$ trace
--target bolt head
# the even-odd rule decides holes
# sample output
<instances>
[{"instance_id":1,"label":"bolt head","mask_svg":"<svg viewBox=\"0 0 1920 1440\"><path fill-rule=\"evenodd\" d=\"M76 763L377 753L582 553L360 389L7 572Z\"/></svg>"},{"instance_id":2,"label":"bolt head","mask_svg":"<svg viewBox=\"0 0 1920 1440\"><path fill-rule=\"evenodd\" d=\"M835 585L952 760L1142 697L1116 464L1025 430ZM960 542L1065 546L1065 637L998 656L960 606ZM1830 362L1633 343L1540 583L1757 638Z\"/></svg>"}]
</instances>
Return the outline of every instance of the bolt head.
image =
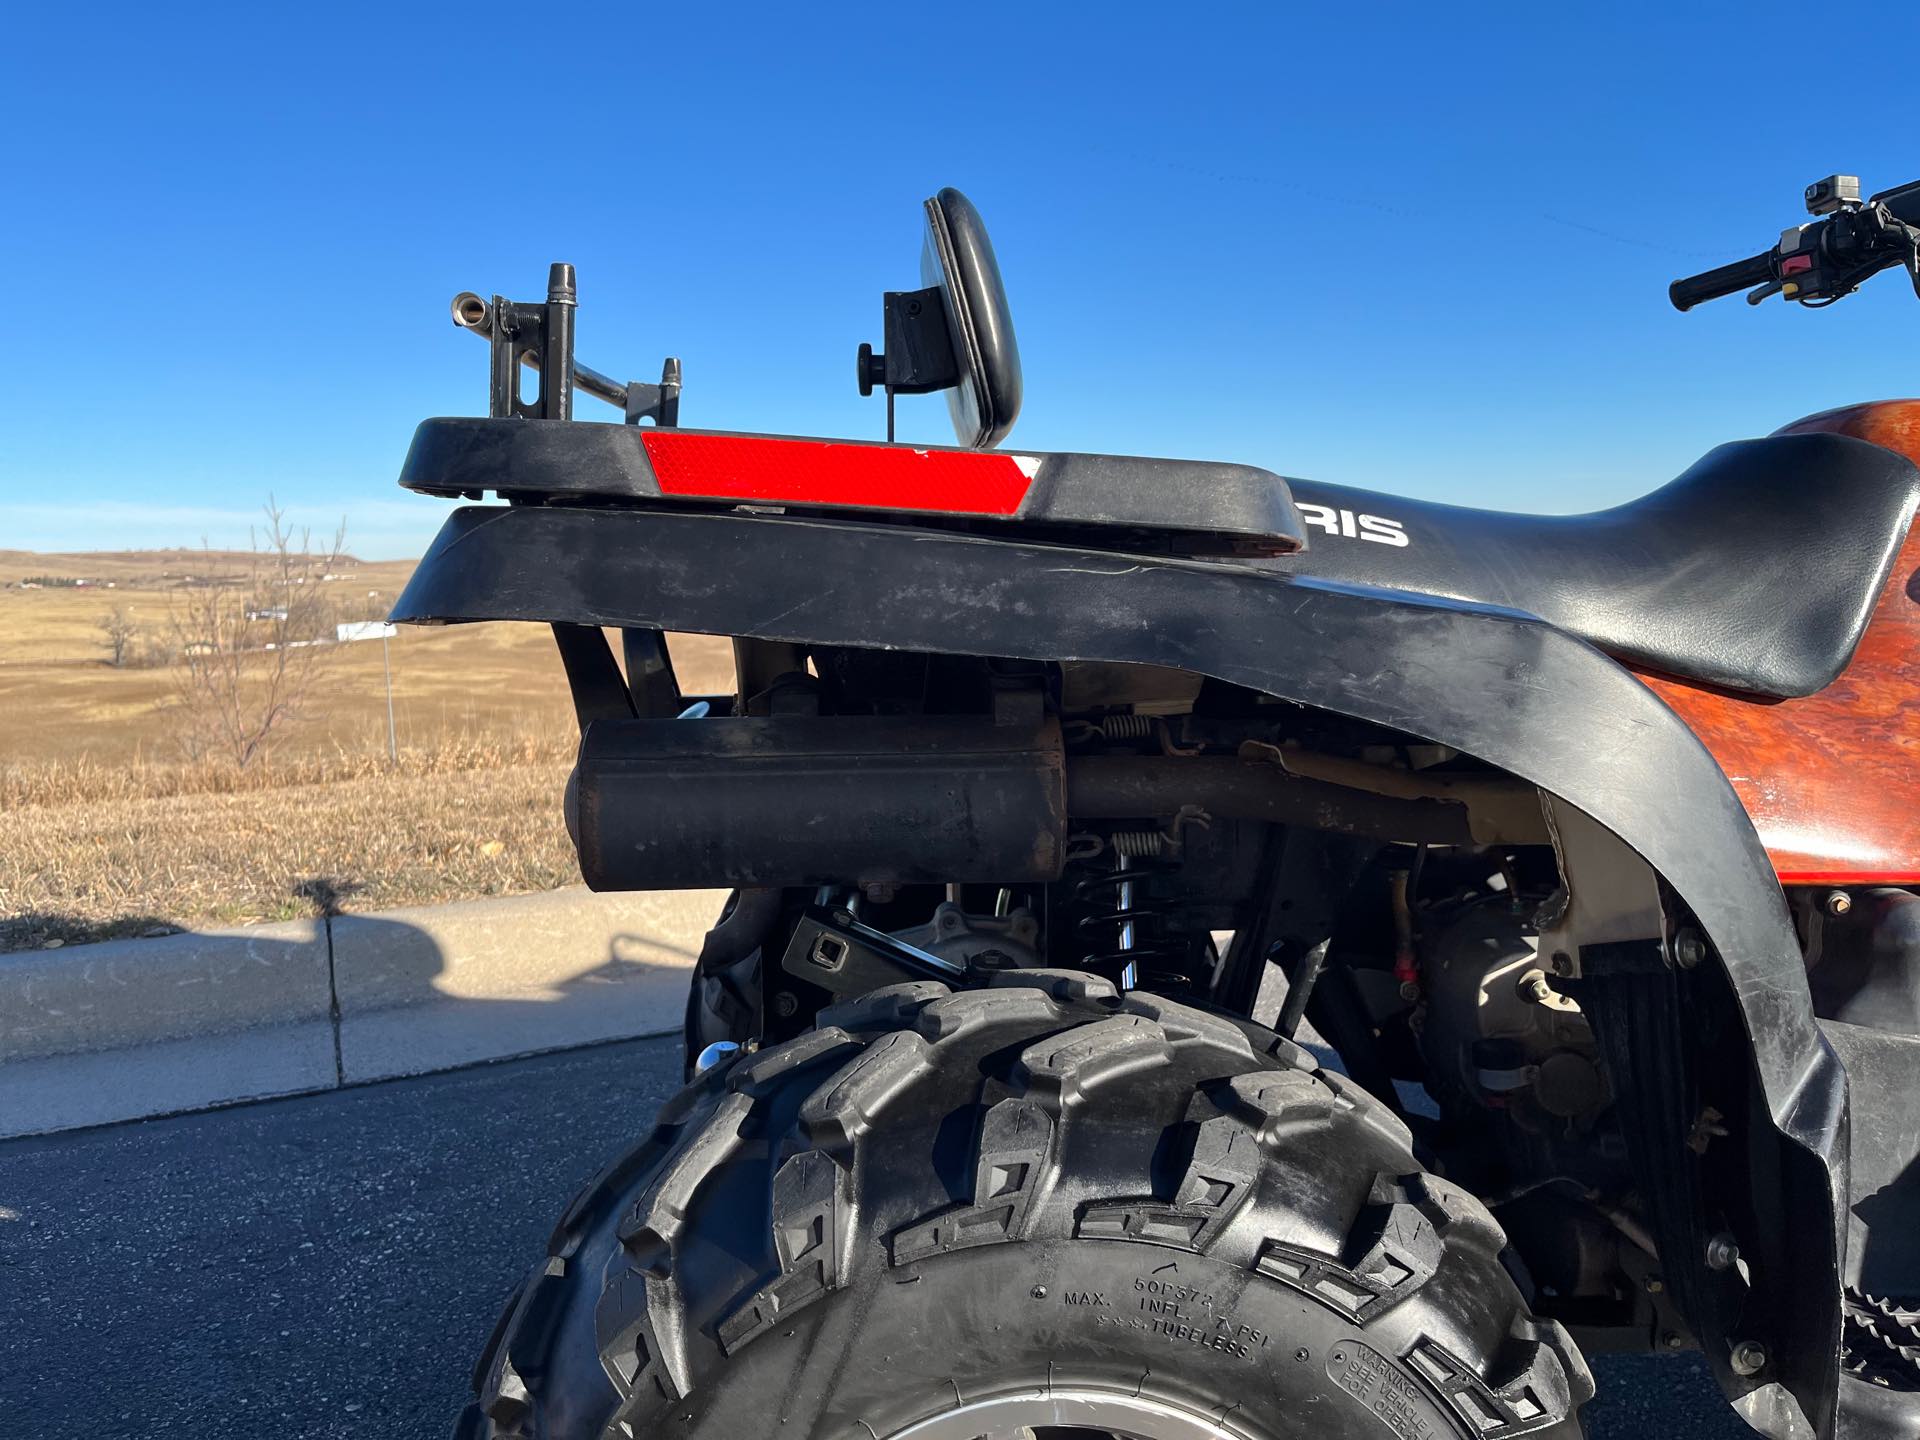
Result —
<instances>
[{"instance_id":1,"label":"bolt head","mask_svg":"<svg viewBox=\"0 0 1920 1440\"><path fill-rule=\"evenodd\" d=\"M774 1007L776 1014L783 1018L790 1018L798 1011L798 999L790 992L781 991L774 998Z\"/></svg>"},{"instance_id":2,"label":"bolt head","mask_svg":"<svg viewBox=\"0 0 1920 1440\"><path fill-rule=\"evenodd\" d=\"M1827 913L1834 916L1843 916L1849 913L1853 904L1851 895L1843 890L1833 890L1825 897L1824 906Z\"/></svg>"},{"instance_id":3,"label":"bolt head","mask_svg":"<svg viewBox=\"0 0 1920 1440\"><path fill-rule=\"evenodd\" d=\"M1705 942L1697 932L1689 929L1681 931L1674 941L1674 952L1677 963L1683 968L1691 969L1700 964L1706 957L1707 952Z\"/></svg>"},{"instance_id":4,"label":"bolt head","mask_svg":"<svg viewBox=\"0 0 1920 1440\"><path fill-rule=\"evenodd\" d=\"M1647 1294L1656 1295L1664 1293L1665 1288L1663 1280L1657 1276L1648 1276L1643 1284Z\"/></svg>"},{"instance_id":5,"label":"bolt head","mask_svg":"<svg viewBox=\"0 0 1920 1440\"><path fill-rule=\"evenodd\" d=\"M1739 1249L1732 1236L1724 1232L1711 1236L1707 1243L1705 1259L1710 1270L1723 1271L1733 1268L1739 1258Z\"/></svg>"},{"instance_id":6,"label":"bolt head","mask_svg":"<svg viewBox=\"0 0 1920 1440\"><path fill-rule=\"evenodd\" d=\"M1752 1376L1764 1369L1768 1362L1768 1355L1763 1345L1755 1341L1739 1341L1733 1345L1730 1356L1730 1364L1735 1373L1744 1376Z\"/></svg>"},{"instance_id":7,"label":"bolt head","mask_svg":"<svg viewBox=\"0 0 1920 1440\"><path fill-rule=\"evenodd\" d=\"M1670 1350L1679 1350L1685 1348L1686 1341L1683 1335L1673 1331L1668 1331L1663 1333L1661 1338L1663 1346Z\"/></svg>"},{"instance_id":8,"label":"bolt head","mask_svg":"<svg viewBox=\"0 0 1920 1440\"><path fill-rule=\"evenodd\" d=\"M1521 998L1537 1004L1547 1004L1554 996L1554 991L1544 975L1539 970L1529 970L1524 973L1516 984L1516 991Z\"/></svg>"}]
</instances>

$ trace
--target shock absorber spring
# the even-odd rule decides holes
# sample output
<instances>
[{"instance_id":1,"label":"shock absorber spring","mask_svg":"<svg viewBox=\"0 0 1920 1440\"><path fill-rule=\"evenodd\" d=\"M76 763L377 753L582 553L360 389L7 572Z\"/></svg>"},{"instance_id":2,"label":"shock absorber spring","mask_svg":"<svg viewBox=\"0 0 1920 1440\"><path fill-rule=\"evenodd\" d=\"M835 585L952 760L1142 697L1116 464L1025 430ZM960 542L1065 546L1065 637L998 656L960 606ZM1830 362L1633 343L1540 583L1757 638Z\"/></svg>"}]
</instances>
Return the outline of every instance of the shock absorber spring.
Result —
<instances>
[{"instance_id":1,"label":"shock absorber spring","mask_svg":"<svg viewBox=\"0 0 1920 1440\"><path fill-rule=\"evenodd\" d=\"M1171 909L1152 895L1153 881L1173 868L1155 860L1166 850L1165 837L1154 831L1112 836L1115 858L1103 869L1095 862L1072 884L1071 897L1078 915L1074 929L1086 952L1081 962L1087 968L1108 975L1124 988L1180 989L1192 986L1190 945L1166 933L1165 924Z\"/></svg>"}]
</instances>

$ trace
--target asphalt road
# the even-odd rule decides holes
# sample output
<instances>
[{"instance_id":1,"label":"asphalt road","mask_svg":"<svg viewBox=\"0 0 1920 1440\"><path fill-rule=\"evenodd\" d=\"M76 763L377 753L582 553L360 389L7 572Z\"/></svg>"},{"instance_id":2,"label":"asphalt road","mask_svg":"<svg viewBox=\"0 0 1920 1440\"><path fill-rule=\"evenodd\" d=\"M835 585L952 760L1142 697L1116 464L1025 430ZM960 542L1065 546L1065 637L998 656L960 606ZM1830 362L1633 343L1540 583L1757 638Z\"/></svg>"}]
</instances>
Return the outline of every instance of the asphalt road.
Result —
<instances>
[{"instance_id":1,"label":"asphalt road","mask_svg":"<svg viewBox=\"0 0 1920 1440\"><path fill-rule=\"evenodd\" d=\"M678 1081L678 1044L643 1041L191 1116L0 1144L0 1432L40 1440L102 1440L106 1437L404 1440L444 1436L502 1298L540 1247L564 1202L608 1155L641 1130ZM1595 1440L1747 1436L1693 1359L1601 1358L1602 1399L1590 1410Z\"/></svg>"}]
</instances>

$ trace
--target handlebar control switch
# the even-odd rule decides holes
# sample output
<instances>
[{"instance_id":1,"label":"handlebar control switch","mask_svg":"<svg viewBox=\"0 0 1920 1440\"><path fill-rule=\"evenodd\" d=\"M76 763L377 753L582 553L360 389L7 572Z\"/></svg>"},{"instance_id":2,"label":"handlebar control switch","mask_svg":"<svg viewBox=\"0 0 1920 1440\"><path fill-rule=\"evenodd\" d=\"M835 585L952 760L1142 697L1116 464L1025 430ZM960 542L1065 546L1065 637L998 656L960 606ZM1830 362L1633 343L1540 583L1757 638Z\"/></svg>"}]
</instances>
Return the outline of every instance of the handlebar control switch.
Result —
<instances>
[{"instance_id":1,"label":"handlebar control switch","mask_svg":"<svg viewBox=\"0 0 1920 1440\"><path fill-rule=\"evenodd\" d=\"M1803 196L1808 214L1819 216L1830 214L1852 205L1858 205L1861 199L1860 182L1858 176L1835 174L1807 186Z\"/></svg>"}]
</instances>

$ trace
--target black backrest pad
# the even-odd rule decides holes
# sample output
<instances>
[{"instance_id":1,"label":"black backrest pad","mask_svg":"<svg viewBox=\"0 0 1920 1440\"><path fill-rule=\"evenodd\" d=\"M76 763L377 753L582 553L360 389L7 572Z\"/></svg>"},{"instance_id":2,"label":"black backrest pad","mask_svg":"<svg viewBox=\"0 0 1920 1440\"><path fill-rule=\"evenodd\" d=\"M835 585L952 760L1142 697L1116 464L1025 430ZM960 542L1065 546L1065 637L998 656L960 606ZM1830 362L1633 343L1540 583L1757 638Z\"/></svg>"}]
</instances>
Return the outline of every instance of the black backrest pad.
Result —
<instances>
[{"instance_id":1,"label":"black backrest pad","mask_svg":"<svg viewBox=\"0 0 1920 1440\"><path fill-rule=\"evenodd\" d=\"M1665 487L1610 510L1575 516L1530 516L1471 510L1297 480L1288 482L1307 527L1307 551L1265 564L1332 579L1396 588L1528 611L1644 668L1756 695L1786 697L1811 694L1835 680L1854 652L1920 500L1920 472L1905 457L1863 441L1829 433L1740 441L1719 447Z\"/></svg>"}]
</instances>

